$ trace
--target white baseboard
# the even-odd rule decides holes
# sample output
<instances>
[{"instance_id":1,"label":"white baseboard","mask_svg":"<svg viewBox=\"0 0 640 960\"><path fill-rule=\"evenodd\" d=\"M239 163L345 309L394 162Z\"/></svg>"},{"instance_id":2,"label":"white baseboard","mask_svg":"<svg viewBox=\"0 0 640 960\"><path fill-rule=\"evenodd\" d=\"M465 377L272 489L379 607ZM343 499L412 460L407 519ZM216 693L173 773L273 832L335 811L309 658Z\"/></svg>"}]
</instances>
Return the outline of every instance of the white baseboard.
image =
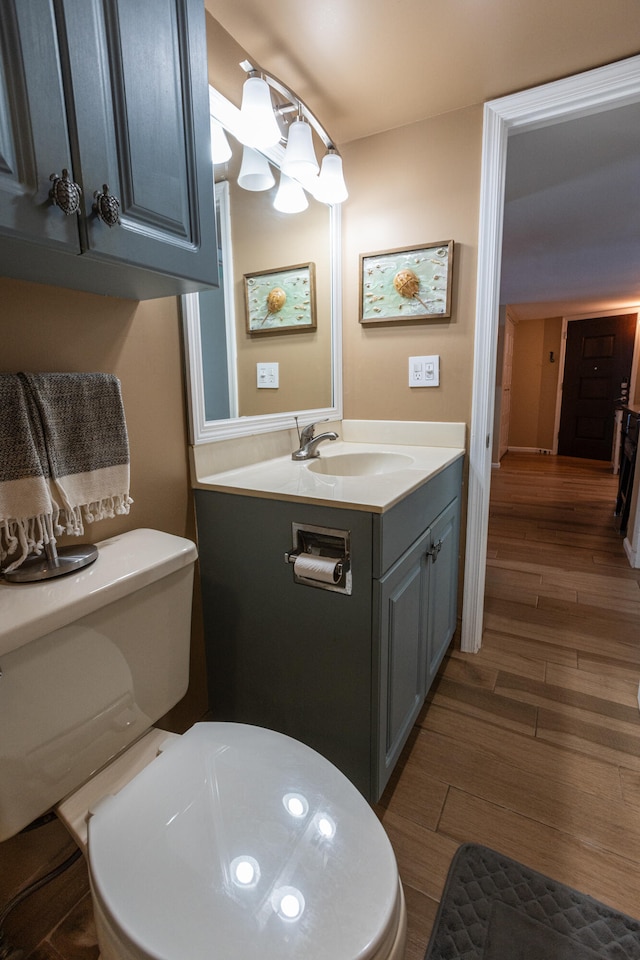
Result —
<instances>
[{"instance_id":1,"label":"white baseboard","mask_svg":"<svg viewBox=\"0 0 640 960\"><path fill-rule=\"evenodd\" d=\"M543 448L533 447L522 447L508 446L508 452L525 453L552 455L552 450Z\"/></svg>"},{"instance_id":2,"label":"white baseboard","mask_svg":"<svg viewBox=\"0 0 640 960\"><path fill-rule=\"evenodd\" d=\"M640 568L640 556L636 550L635 550L627 537L625 537L623 544L627 557L632 568Z\"/></svg>"}]
</instances>

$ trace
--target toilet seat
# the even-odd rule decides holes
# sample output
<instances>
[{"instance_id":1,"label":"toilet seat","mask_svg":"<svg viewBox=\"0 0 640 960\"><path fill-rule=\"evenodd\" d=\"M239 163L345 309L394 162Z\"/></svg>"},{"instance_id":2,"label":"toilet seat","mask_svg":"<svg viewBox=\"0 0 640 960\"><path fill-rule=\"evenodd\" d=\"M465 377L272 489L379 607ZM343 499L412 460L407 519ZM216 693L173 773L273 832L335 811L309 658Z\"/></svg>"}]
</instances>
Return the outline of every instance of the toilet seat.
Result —
<instances>
[{"instance_id":1,"label":"toilet seat","mask_svg":"<svg viewBox=\"0 0 640 960\"><path fill-rule=\"evenodd\" d=\"M130 960L218 960L294 960L387 960L402 954L406 921L401 888L392 847L374 812L346 777L315 751L284 735L246 724L197 723L115 795L99 802L89 822L89 868L103 960Z\"/></svg>"}]
</instances>

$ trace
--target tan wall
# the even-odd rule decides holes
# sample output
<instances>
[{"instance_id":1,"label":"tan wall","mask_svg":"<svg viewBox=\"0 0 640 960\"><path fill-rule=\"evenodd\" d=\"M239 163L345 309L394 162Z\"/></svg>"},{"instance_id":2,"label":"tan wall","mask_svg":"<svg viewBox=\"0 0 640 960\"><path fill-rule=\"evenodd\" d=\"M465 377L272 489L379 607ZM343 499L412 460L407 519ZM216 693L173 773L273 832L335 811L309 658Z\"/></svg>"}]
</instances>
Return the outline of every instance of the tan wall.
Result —
<instances>
[{"instance_id":1,"label":"tan wall","mask_svg":"<svg viewBox=\"0 0 640 960\"><path fill-rule=\"evenodd\" d=\"M242 86L246 74L239 65L249 54L233 39L207 11L206 16L206 28L209 71L208 75L209 83L218 89L224 96L239 108L241 104Z\"/></svg>"},{"instance_id":2,"label":"tan wall","mask_svg":"<svg viewBox=\"0 0 640 960\"><path fill-rule=\"evenodd\" d=\"M537 320L527 320L514 325L513 373L511 395L511 410L508 446L535 449L552 449L562 327L562 318L549 318ZM550 351L554 354L554 363L549 359Z\"/></svg>"},{"instance_id":3,"label":"tan wall","mask_svg":"<svg viewBox=\"0 0 640 960\"><path fill-rule=\"evenodd\" d=\"M327 207L312 200L306 212L292 215L278 213L272 208L276 185L268 192L252 193L231 182L230 187L230 202L232 225L236 322L239 416L261 415L330 406L332 401L331 376L331 318L329 236L329 212ZM315 307L316 329L286 333L249 334L246 329L245 274L290 267L302 263L313 263L315 279ZM279 389L257 389L257 362L277 362L279 366Z\"/></svg>"},{"instance_id":4,"label":"tan wall","mask_svg":"<svg viewBox=\"0 0 640 960\"><path fill-rule=\"evenodd\" d=\"M237 364L239 416L263 415L330 406L332 401L329 233L329 211L327 207L312 200L306 212L292 215L280 214L272 208L278 184L266 192L249 192L236 185L242 152L238 141L229 137L234 156L226 165L216 165L216 178L229 180L232 243L233 247L235 303L238 360ZM286 267L309 262L314 263L316 282L316 330L283 334L249 335L247 331L243 274ZM245 74L238 64L249 56L211 16L207 14L207 37L209 56L209 82L236 106L240 105ZM257 389L256 366L257 362L277 362L279 366L279 389Z\"/></svg>"},{"instance_id":5,"label":"tan wall","mask_svg":"<svg viewBox=\"0 0 640 960\"><path fill-rule=\"evenodd\" d=\"M344 409L346 418L470 421L472 381L482 110L476 106L346 145L343 155L350 196L343 210L344 350ZM452 319L414 323L364 326L358 322L359 254L448 240L455 240ZM408 356L440 355L440 387L430 388L408 388Z\"/></svg>"},{"instance_id":6,"label":"tan wall","mask_svg":"<svg viewBox=\"0 0 640 960\"><path fill-rule=\"evenodd\" d=\"M131 492L134 502L129 515L101 521L86 527L85 542L94 542L136 527L150 527L195 539L195 527L188 478L187 440L180 331L176 299L139 302L109 298L30 283L0 278L0 345L0 372L113 372L121 381L131 455ZM203 715L207 707L204 673L202 632L197 600L192 650L191 686L186 698L171 714L170 725L176 729Z\"/></svg>"},{"instance_id":7,"label":"tan wall","mask_svg":"<svg viewBox=\"0 0 640 960\"><path fill-rule=\"evenodd\" d=\"M482 105L476 106L348 144L341 148L350 195L343 208L344 356L344 396L346 418L470 421L482 117ZM452 320L389 326L363 327L358 322L359 254L447 240L455 240ZM209 80L239 106L243 74L237 65L242 56L241 50L211 17L207 17L210 64ZM440 354L440 388L408 388L408 356Z\"/></svg>"}]
</instances>

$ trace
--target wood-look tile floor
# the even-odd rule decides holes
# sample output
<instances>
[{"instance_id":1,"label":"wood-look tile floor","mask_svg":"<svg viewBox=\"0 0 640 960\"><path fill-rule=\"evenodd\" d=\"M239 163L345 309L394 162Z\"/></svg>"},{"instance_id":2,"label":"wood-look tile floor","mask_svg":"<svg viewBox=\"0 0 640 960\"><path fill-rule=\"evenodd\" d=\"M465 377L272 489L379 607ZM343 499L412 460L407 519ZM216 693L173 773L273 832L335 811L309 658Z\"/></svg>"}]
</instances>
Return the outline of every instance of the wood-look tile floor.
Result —
<instances>
[{"instance_id":1,"label":"wood-look tile floor","mask_svg":"<svg viewBox=\"0 0 640 960\"><path fill-rule=\"evenodd\" d=\"M492 477L484 635L481 652L471 656L453 650L444 663L407 746L404 760L377 809L392 841L407 894L409 925L408 960L422 959L452 855L462 841L483 843L636 917L640 917L640 714L637 700L640 677L640 570L630 569L613 518L617 481L605 463L547 456L508 454Z\"/></svg>"},{"instance_id":2,"label":"wood-look tile floor","mask_svg":"<svg viewBox=\"0 0 640 960\"><path fill-rule=\"evenodd\" d=\"M460 842L473 841L485 844L640 918L640 715L637 698L640 675L640 571L630 569L613 518L617 482L605 463L509 453L492 477L484 642L478 655L464 655L453 649L444 663L386 793L376 807L394 846L407 900L409 927L408 960L422 959L451 859ZM31 960L97 960L84 868L81 863L52 886L16 909L6 926ZM14 852L26 876L31 864L28 834ZM66 843L51 826L42 841L54 860L56 843Z\"/></svg>"}]
</instances>

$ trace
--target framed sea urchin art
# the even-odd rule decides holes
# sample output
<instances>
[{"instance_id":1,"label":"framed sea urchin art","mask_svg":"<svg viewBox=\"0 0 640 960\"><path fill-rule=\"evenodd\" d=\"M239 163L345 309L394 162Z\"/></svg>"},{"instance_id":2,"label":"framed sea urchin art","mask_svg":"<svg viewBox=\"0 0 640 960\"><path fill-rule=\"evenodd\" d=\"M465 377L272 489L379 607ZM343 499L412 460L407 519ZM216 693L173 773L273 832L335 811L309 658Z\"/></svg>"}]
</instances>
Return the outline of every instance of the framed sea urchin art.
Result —
<instances>
[{"instance_id":1,"label":"framed sea urchin art","mask_svg":"<svg viewBox=\"0 0 640 960\"><path fill-rule=\"evenodd\" d=\"M365 324L444 319L451 317L451 300L454 241L450 240L418 247L403 248L360 256L360 296L359 315L360 323Z\"/></svg>"},{"instance_id":2,"label":"framed sea urchin art","mask_svg":"<svg viewBox=\"0 0 640 960\"><path fill-rule=\"evenodd\" d=\"M244 275L247 331L250 335L283 332L289 333L316 329L315 290L315 266L312 262L278 269L258 272Z\"/></svg>"}]
</instances>

